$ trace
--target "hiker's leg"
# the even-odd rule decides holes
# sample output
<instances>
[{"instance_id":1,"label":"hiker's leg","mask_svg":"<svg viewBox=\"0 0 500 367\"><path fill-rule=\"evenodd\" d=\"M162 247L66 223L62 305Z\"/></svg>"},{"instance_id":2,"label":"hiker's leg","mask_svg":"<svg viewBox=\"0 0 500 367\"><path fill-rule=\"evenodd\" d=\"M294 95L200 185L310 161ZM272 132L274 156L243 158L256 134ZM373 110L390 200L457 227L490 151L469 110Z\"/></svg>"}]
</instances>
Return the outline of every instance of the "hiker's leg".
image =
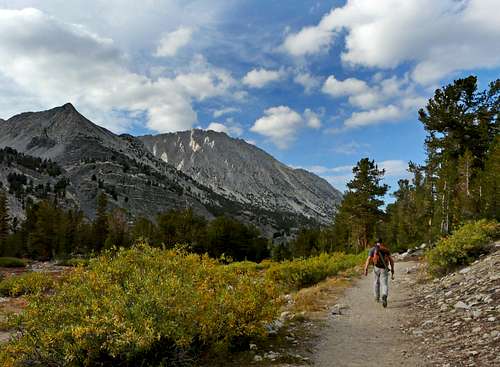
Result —
<instances>
[{"instance_id":1,"label":"hiker's leg","mask_svg":"<svg viewBox=\"0 0 500 367\"><path fill-rule=\"evenodd\" d=\"M380 270L382 270L375 267L374 268L374 296L376 300L379 300L380 296Z\"/></svg>"},{"instance_id":2,"label":"hiker's leg","mask_svg":"<svg viewBox=\"0 0 500 367\"><path fill-rule=\"evenodd\" d=\"M387 299L388 293L388 284L389 274L389 270L385 269L381 271L381 289L382 297L384 297L384 295Z\"/></svg>"}]
</instances>

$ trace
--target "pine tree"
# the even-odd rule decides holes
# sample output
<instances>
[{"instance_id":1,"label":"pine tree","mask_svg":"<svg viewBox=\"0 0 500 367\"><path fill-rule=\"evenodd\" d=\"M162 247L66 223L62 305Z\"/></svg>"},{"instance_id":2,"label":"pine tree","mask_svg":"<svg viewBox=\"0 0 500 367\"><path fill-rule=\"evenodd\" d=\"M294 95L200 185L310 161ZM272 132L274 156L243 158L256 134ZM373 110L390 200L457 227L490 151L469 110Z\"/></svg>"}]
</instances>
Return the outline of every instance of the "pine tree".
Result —
<instances>
[{"instance_id":1,"label":"pine tree","mask_svg":"<svg viewBox=\"0 0 500 367\"><path fill-rule=\"evenodd\" d=\"M426 165L428 167L426 180L431 183L430 192L434 203L431 218L432 237L449 233L465 219L477 218L486 204L481 196L485 188L481 173L484 168L488 153L498 132L498 121L500 101L500 79L490 83L488 90L479 93L477 89L477 77L469 76L437 90L424 109L419 110L419 118L428 134L425 142L428 154Z\"/></svg>"},{"instance_id":2,"label":"pine tree","mask_svg":"<svg viewBox=\"0 0 500 367\"><path fill-rule=\"evenodd\" d=\"M94 243L94 250L99 251L104 247L106 239L108 235L108 217L107 210L108 202L107 198L106 193L102 192L97 196L97 204L96 217L93 223Z\"/></svg>"},{"instance_id":3,"label":"pine tree","mask_svg":"<svg viewBox=\"0 0 500 367\"><path fill-rule=\"evenodd\" d=\"M382 221L384 214L380 208L384 203L380 197L384 196L388 189L388 185L380 184L385 170L379 170L374 161L367 158L362 158L353 169L354 177L347 185L348 189L344 196L342 203L336 216L334 225L339 233L343 232L343 236L347 242L356 252L367 247L369 242L376 234L377 227Z\"/></svg>"},{"instance_id":4,"label":"pine tree","mask_svg":"<svg viewBox=\"0 0 500 367\"><path fill-rule=\"evenodd\" d=\"M0 248L2 251L6 241L9 234L9 219L7 199L6 193L2 190L4 189L0 187Z\"/></svg>"}]
</instances>

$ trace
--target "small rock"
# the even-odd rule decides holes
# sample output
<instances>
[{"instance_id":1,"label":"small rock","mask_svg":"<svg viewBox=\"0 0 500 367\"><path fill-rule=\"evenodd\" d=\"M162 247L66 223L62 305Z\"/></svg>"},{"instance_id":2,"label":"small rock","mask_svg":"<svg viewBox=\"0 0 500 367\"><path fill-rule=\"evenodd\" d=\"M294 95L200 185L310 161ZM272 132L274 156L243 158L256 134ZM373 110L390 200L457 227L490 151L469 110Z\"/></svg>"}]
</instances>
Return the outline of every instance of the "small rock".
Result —
<instances>
[{"instance_id":1,"label":"small rock","mask_svg":"<svg viewBox=\"0 0 500 367\"><path fill-rule=\"evenodd\" d=\"M249 349L252 350L257 350L257 345L255 344L250 343L249 345Z\"/></svg>"},{"instance_id":2,"label":"small rock","mask_svg":"<svg viewBox=\"0 0 500 367\"><path fill-rule=\"evenodd\" d=\"M262 356L258 355L256 355L254 356L254 360L255 362L259 362L263 361L263 360Z\"/></svg>"},{"instance_id":3,"label":"small rock","mask_svg":"<svg viewBox=\"0 0 500 367\"><path fill-rule=\"evenodd\" d=\"M497 319L494 317L489 317L487 320L490 322L493 322Z\"/></svg>"},{"instance_id":4,"label":"small rock","mask_svg":"<svg viewBox=\"0 0 500 367\"><path fill-rule=\"evenodd\" d=\"M467 267L462 269L458 272L461 274L465 274L469 272L470 271L470 267Z\"/></svg>"},{"instance_id":5,"label":"small rock","mask_svg":"<svg viewBox=\"0 0 500 367\"><path fill-rule=\"evenodd\" d=\"M454 306L455 309L461 309L465 310L470 308L467 304L461 301L458 301Z\"/></svg>"}]
</instances>

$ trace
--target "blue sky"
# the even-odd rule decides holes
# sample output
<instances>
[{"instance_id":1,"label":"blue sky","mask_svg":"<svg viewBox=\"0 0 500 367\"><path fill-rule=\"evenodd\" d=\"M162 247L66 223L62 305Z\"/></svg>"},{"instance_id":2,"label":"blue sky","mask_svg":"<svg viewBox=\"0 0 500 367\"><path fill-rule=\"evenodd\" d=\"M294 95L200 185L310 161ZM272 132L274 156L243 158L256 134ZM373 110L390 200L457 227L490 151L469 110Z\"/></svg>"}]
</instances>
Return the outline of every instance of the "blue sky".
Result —
<instances>
[{"instance_id":1,"label":"blue sky","mask_svg":"<svg viewBox=\"0 0 500 367\"><path fill-rule=\"evenodd\" d=\"M425 134L417 118L417 111L439 86L471 73L478 76L481 88L500 76L500 17L497 0L432 0L266 1L235 0L231 1L174 1L74 0L70 2L58 0L0 0L0 118L7 118L19 112L50 108L70 101L85 115L95 122L114 131L141 134L184 130L197 127L222 131L255 144L291 166L306 168L324 177L340 190L351 177L351 166L367 155L387 171L386 183L395 188L409 161L423 163Z\"/></svg>"}]
</instances>

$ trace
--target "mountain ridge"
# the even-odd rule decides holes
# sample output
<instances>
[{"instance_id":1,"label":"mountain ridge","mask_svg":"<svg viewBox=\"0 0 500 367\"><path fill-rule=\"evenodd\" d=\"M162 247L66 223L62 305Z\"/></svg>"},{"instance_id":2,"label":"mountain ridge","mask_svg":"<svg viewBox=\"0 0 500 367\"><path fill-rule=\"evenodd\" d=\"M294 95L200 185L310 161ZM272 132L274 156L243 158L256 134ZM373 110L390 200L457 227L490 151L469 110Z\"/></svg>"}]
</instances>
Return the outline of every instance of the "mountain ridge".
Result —
<instances>
[{"instance_id":1,"label":"mountain ridge","mask_svg":"<svg viewBox=\"0 0 500 367\"><path fill-rule=\"evenodd\" d=\"M95 199L99 190L104 190L109 194L111 207L125 207L133 217L140 216L153 217L161 211L191 207L198 213L209 219L217 215L226 214L257 225L268 234L272 234L274 230L316 222L325 223L331 220L332 211L322 210L320 203L309 203L307 210L300 209L302 202L288 194L287 203L298 201L293 205L262 205L263 201L273 197L273 191L252 192L253 196L242 196L230 186L218 187L221 181L200 180L164 159L156 157L146 146L142 139L128 134L117 135L106 129L95 124L79 113L71 103L40 112L27 112L16 115L0 124L0 148L9 146L22 153L46 159L52 159L64 168L64 174L70 182L68 190L90 218L95 210ZM294 170L276 160L263 150L240 139L230 143L236 151L244 144L244 152L250 150L255 154L272 160L281 172L279 178L267 173L267 179L281 181L288 175L288 180L298 184L301 180L307 183L310 174ZM233 167L234 171L228 170L225 174L236 177L245 167ZM211 156L208 163L219 160ZM189 150L197 149L195 145ZM309 189L316 190L312 185Z\"/></svg>"}]
</instances>

